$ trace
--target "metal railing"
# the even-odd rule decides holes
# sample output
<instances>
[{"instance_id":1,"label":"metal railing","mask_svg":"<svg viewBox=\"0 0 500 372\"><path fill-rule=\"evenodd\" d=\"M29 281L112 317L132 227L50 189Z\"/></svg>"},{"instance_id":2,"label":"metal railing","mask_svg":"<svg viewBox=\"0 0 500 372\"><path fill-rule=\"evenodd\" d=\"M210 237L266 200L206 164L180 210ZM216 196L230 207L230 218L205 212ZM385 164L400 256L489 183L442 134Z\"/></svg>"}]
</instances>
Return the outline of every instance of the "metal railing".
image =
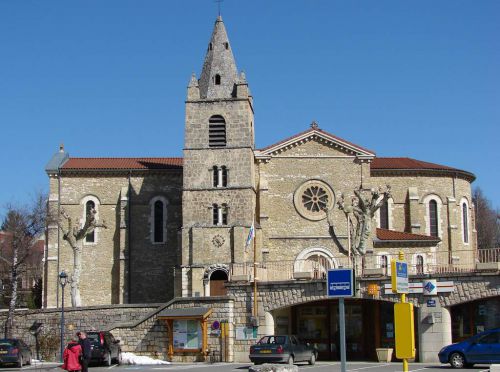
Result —
<instances>
[{"instance_id":1,"label":"metal railing","mask_svg":"<svg viewBox=\"0 0 500 372\"><path fill-rule=\"evenodd\" d=\"M350 257L344 256L329 258L322 256L313 256L306 259L294 260L268 261L257 263L257 280L265 282L312 279L322 279L326 277L327 270L331 268L356 268L356 276L369 277L377 276L382 277L390 275L390 269L391 259L396 259L399 254L395 253L379 255L375 254L364 256ZM407 254L408 269L410 275L447 274L458 273L471 273L480 271L477 266L478 263L500 263L500 247L495 249L469 250L454 251L450 252L446 251ZM236 280L253 280L254 268L253 262L233 263L228 265L231 269L231 276Z\"/></svg>"}]
</instances>

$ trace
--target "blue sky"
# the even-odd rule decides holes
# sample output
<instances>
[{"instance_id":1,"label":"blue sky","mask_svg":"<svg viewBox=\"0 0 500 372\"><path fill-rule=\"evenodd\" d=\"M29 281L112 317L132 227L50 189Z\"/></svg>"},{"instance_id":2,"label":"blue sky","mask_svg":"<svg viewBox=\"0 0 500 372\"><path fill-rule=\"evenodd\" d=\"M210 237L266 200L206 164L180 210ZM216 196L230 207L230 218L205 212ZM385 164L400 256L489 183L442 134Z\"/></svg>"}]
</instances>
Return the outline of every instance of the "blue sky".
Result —
<instances>
[{"instance_id":1,"label":"blue sky","mask_svg":"<svg viewBox=\"0 0 500 372\"><path fill-rule=\"evenodd\" d=\"M240 0L225 0L222 4L222 13L239 69L245 71L255 100L256 147L263 147L307 129L313 119L323 129L376 152L378 156L406 156L468 170L477 175L474 185L480 186L496 207L500 205L500 187L498 146L500 113L500 1L426 1ZM0 0L0 109L2 176L0 184L0 206L10 201L25 202L35 190L46 190L48 181L43 168L61 142L73 157L182 156L185 94L191 72L199 74L217 12L217 4L211 0L72 0L24 0Z\"/></svg>"}]
</instances>

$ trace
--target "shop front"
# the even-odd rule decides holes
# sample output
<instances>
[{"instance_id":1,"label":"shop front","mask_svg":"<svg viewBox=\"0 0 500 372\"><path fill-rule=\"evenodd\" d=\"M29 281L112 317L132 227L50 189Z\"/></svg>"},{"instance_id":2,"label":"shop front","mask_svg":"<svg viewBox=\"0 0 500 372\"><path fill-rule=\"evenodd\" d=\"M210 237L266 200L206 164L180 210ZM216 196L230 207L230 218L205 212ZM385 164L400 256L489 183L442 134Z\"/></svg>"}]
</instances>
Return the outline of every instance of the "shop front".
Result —
<instances>
[{"instance_id":1,"label":"shop front","mask_svg":"<svg viewBox=\"0 0 500 372\"><path fill-rule=\"evenodd\" d=\"M348 360L377 360L376 348L394 348L394 320L393 303L373 300L350 299L345 301L346 339L346 352ZM319 352L319 360L340 360L340 335L338 309L338 300L324 300L295 306L277 311L275 315L275 325L277 333L289 333L296 334L305 341L315 345Z\"/></svg>"},{"instance_id":2,"label":"shop front","mask_svg":"<svg viewBox=\"0 0 500 372\"><path fill-rule=\"evenodd\" d=\"M495 297L493 298L483 299L469 302L451 307L452 331L452 338L453 342L459 342L483 331L500 327L500 297Z\"/></svg>"}]
</instances>

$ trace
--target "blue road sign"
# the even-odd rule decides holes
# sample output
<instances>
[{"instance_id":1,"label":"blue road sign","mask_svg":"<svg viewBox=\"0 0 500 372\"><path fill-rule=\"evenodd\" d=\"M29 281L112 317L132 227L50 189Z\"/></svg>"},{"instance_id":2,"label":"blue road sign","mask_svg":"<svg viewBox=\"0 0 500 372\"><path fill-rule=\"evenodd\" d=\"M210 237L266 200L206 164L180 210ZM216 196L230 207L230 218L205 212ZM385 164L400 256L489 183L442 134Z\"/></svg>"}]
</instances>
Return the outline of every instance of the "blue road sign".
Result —
<instances>
[{"instance_id":1,"label":"blue road sign","mask_svg":"<svg viewBox=\"0 0 500 372\"><path fill-rule=\"evenodd\" d=\"M408 266L406 262L404 261L395 261L396 269L396 289L397 293L408 293L409 291L408 272Z\"/></svg>"},{"instance_id":2,"label":"blue road sign","mask_svg":"<svg viewBox=\"0 0 500 372\"><path fill-rule=\"evenodd\" d=\"M353 269L329 269L327 277L327 297L354 297L354 290Z\"/></svg>"}]
</instances>

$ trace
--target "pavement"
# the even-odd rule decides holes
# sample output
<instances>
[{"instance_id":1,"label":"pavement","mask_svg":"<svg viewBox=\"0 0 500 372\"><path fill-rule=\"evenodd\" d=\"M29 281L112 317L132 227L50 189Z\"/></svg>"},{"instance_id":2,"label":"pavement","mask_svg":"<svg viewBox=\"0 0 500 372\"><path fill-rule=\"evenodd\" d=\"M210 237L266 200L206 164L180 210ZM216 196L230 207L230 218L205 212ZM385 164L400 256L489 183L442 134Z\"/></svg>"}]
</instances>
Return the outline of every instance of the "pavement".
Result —
<instances>
[{"instance_id":1,"label":"pavement","mask_svg":"<svg viewBox=\"0 0 500 372\"><path fill-rule=\"evenodd\" d=\"M128 372L137 371L151 372L158 371L173 371L214 372L243 372L248 370L250 363L173 363L166 365L114 365L107 367L94 366L88 369L91 372L102 372L106 371L115 372L124 371ZM347 362L347 372L402 372L402 363ZM462 371L475 372L489 372L489 365L479 365L466 369L453 369L448 365L421 363L410 363L409 368L409 372L458 372ZM340 362L318 362L313 367L306 364L297 364L299 367L299 371L316 372L341 372ZM23 366L22 371L63 371L60 368L61 363L39 362L30 366ZM7 371L19 371L19 368L0 368L0 372Z\"/></svg>"}]
</instances>

